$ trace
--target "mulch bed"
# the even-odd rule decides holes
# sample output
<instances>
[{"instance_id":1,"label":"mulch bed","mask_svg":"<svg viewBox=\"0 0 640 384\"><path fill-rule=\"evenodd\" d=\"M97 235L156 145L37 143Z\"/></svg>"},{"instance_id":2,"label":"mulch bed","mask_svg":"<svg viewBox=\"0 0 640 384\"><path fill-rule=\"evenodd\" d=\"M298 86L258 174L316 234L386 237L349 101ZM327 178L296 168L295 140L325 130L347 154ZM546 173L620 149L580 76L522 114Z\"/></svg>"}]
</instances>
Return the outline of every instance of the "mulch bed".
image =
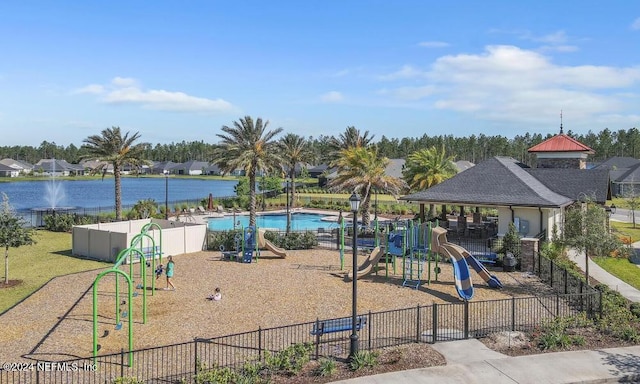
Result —
<instances>
[{"instance_id":1,"label":"mulch bed","mask_svg":"<svg viewBox=\"0 0 640 384\"><path fill-rule=\"evenodd\" d=\"M264 328L312 321L318 319L349 316L351 309L351 283L342 279L351 264L350 255L345 255L345 270L340 270L339 251L311 250L289 252L286 259L272 256L265 250L257 263L245 264L221 260L219 252L203 252L174 256L176 271L174 281L177 291L149 290L147 297L148 311L146 324L142 324L142 293L133 299L134 349L138 349L189 341L195 338L208 338ZM99 271L91 271L57 278L0 317L4 329L0 334L0 361L40 360L54 361L90 356L92 351L92 283ZM390 265L389 277L381 270L378 276L369 276L358 280L358 312L389 310L441 303L461 302L454 288L451 264L439 263L442 272L437 280L414 289L402 287L402 267L399 259L395 276ZM115 353L127 348L126 319L121 331L115 330L115 286L113 276L103 278L98 288L99 335L101 348L100 354ZM495 272L506 287L501 290L490 289L476 274L472 274L476 291L474 301L538 294L547 289L545 285L518 272L507 273ZM206 299L217 287L221 287L222 301L211 301ZM163 276L157 283L157 288L164 288L166 283ZM149 284L154 276L148 268ZM361 264L366 258L364 254L359 256ZM121 300L125 291L121 287ZM136 264L135 275L140 270Z\"/></svg>"}]
</instances>

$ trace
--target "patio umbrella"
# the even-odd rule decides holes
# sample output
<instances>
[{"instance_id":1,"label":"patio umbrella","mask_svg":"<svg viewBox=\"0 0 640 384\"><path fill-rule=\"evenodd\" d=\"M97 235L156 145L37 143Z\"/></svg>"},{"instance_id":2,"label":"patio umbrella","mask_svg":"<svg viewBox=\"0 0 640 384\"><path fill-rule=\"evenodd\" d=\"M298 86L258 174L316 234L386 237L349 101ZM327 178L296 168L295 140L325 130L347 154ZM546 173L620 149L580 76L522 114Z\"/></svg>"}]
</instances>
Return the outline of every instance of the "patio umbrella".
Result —
<instances>
[{"instance_id":1,"label":"patio umbrella","mask_svg":"<svg viewBox=\"0 0 640 384\"><path fill-rule=\"evenodd\" d=\"M213 201L213 197L212 193L210 193L208 199L207 210L209 211L213 211L214 209Z\"/></svg>"}]
</instances>

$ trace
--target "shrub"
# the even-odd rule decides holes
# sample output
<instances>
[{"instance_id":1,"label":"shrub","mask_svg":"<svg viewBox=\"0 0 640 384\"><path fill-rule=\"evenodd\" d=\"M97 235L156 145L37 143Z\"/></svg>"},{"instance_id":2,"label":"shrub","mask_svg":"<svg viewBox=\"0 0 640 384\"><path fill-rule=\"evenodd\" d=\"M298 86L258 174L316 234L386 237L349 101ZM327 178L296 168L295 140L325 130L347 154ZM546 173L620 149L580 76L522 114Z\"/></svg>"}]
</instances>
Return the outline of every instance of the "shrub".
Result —
<instances>
[{"instance_id":1,"label":"shrub","mask_svg":"<svg viewBox=\"0 0 640 384\"><path fill-rule=\"evenodd\" d=\"M133 377L117 377L113 382L113 384L144 384L144 381Z\"/></svg>"},{"instance_id":2,"label":"shrub","mask_svg":"<svg viewBox=\"0 0 640 384\"><path fill-rule=\"evenodd\" d=\"M319 365L315 372L316 375L325 377L333 375L337 370L336 360L329 358L321 358L319 361Z\"/></svg>"},{"instance_id":3,"label":"shrub","mask_svg":"<svg viewBox=\"0 0 640 384\"><path fill-rule=\"evenodd\" d=\"M358 351L353 357L349 364L352 371L356 371L360 369L368 367L372 367L378 364L377 359L379 355L377 352L363 351Z\"/></svg>"},{"instance_id":4,"label":"shrub","mask_svg":"<svg viewBox=\"0 0 640 384\"><path fill-rule=\"evenodd\" d=\"M292 232L287 235L282 235L277 232L265 231L265 238L273 243L277 246L287 250L300 249L311 249L319 244L315 234L309 230L302 233L298 232Z\"/></svg>"},{"instance_id":5,"label":"shrub","mask_svg":"<svg viewBox=\"0 0 640 384\"><path fill-rule=\"evenodd\" d=\"M46 229L53 232L69 232L74 225L83 225L91 223L91 218L70 213L53 213L55 214L45 215L43 218L45 230Z\"/></svg>"},{"instance_id":6,"label":"shrub","mask_svg":"<svg viewBox=\"0 0 640 384\"><path fill-rule=\"evenodd\" d=\"M312 345L311 343L302 343L300 344L296 344L274 354L269 352L265 352L264 364L266 369L273 373L280 373L291 376L299 373L302 369L310 360Z\"/></svg>"}]
</instances>

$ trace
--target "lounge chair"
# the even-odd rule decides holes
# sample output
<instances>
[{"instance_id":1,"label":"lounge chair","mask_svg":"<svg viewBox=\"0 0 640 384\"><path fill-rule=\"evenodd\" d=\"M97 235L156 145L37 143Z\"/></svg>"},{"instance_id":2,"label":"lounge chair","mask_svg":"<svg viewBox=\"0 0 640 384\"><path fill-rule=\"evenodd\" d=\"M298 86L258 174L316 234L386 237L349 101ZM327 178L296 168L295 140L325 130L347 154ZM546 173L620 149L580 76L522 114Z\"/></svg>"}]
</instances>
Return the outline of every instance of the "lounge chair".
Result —
<instances>
[{"instance_id":1,"label":"lounge chair","mask_svg":"<svg viewBox=\"0 0 640 384\"><path fill-rule=\"evenodd\" d=\"M198 206L197 209L198 213L201 214L205 214L206 212L205 208L202 206Z\"/></svg>"}]
</instances>

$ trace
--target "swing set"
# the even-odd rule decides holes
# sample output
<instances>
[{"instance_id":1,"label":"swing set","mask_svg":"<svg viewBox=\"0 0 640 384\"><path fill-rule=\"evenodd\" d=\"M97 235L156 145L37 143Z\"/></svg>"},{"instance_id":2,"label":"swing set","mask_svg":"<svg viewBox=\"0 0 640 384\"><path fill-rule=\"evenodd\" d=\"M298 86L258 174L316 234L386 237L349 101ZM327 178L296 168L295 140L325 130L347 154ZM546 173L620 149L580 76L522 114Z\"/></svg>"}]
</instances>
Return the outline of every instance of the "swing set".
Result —
<instances>
[{"instance_id":1,"label":"swing set","mask_svg":"<svg viewBox=\"0 0 640 384\"><path fill-rule=\"evenodd\" d=\"M138 258L140 266L140 277L143 282L134 288L142 289L142 323L147 324L147 284L146 267L150 266L154 271L156 267L156 257L162 265L162 229L158 224L152 222L143 226L140 233L133 237L128 248L124 249L118 253L115 264L110 268L100 273L93 282L92 291L93 308L92 313L93 326L92 330L93 342L93 357L95 363L100 346L98 340L98 284L104 276L113 274L115 278L115 330L119 330L123 327L122 318L128 319L128 363L130 367L133 363L133 323L132 300L139 295L134 290L133 278L134 274L133 261ZM126 283L126 299L120 300L120 277L124 278ZM159 230L159 245L156 246L154 237L148 233L151 227ZM120 267L125 262L129 262L129 273L123 271ZM152 296L155 290L155 279L152 272L151 288ZM126 306L126 310L122 310L122 306Z\"/></svg>"}]
</instances>

